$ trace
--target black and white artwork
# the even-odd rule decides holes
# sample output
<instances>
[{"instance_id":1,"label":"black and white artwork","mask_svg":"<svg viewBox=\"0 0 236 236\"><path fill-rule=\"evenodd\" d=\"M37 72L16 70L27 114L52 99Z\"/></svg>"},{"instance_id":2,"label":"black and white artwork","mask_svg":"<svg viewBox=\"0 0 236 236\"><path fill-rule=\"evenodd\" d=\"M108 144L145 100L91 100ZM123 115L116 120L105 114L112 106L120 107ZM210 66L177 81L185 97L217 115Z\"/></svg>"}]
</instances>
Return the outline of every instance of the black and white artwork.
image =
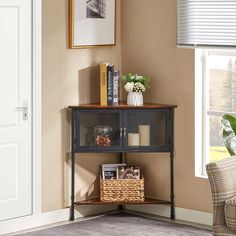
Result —
<instances>
[{"instance_id":1,"label":"black and white artwork","mask_svg":"<svg viewBox=\"0 0 236 236\"><path fill-rule=\"evenodd\" d=\"M86 3L86 17L89 18L106 18L106 0L87 0Z\"/></svg>"},{"instance_id":2,"label":"black and white artwork","mask_svg":"<svg viewBox=\"0 0 236 236\"><path fill-rule=\"evenodd\" d=\"M140 167L138 166L118 166L117 180L118 179L140 179Z\"/></svg>"},{"instance_id":3,"label":"black and white artwork","mask_svg":"<svg viewBox=\"0 0 236 236\"><path fill-rule=\"evenodd\" d=\"M117 173L118 167L122 167L127 165L124 163L120 163L122 164L102 164L102 175L103 179L117 179Z\"/></svg>"},{"instance_id":4,"label":"black and white artwork","mask_svg":"<svg viewBox=\"0 0 236 236\"><path fill-rule=\"evenodd\" d=\"M81 48L93 46L102 46L115 45L115 22L116 0L70 0L70 48Z\"/></svg>"}]
</instances>

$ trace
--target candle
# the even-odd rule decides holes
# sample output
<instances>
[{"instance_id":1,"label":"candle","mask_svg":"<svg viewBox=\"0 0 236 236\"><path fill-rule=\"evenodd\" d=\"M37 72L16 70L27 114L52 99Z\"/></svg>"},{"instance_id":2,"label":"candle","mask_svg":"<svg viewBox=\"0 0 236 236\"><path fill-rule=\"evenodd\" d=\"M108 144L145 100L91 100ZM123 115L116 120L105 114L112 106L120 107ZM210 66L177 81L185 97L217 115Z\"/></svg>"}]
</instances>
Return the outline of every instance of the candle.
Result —
<instances>
[{"instance_id":1,"label":"candle","mask_svg":"<svg viewBox=\"0 0 236 236\"><path fill-rule=\"evenodd\" d=\"M139 133L128 133L128 146L139 146Z\"/></svg>"},{"instance_id":2,"label":"candle","mask_svg":"<svg viewBox=\"0 0 236 236\"><path fill-rule=\"evenodd\" d=\"M150 125L139 125L139 129L140 139L139 143L140 141L140 146L150 146Z\"/></svg>"}]
</instances>

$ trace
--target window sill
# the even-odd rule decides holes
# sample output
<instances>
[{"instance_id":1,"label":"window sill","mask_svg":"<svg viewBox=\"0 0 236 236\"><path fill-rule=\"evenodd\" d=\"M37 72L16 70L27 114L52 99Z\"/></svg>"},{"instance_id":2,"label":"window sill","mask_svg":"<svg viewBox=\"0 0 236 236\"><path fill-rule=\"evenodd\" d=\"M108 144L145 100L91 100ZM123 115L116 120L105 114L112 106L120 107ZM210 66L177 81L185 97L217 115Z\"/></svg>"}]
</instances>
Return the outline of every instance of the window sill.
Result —
<instances>
[{"instance_id":1,"label":"window sill","mask_svg":"<svg viewBox=\"0 0 236 236\"><path fill-rule=\"evenodd\" d=\"M195 177L198 178L208 179L208 176L207 175L199 174L195 174Z\"/></svg>"}]
</instances>

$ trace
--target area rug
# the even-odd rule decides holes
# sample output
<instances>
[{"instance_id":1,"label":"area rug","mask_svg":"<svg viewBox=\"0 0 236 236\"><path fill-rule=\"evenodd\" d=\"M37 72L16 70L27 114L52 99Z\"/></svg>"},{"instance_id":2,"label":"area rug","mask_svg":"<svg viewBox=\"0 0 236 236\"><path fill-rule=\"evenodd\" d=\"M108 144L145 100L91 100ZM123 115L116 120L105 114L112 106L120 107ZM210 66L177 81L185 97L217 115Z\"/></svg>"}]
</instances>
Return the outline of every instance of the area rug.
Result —
<instances>
[{"instance_id":1,"label":"area rug","mask_svg":"<svg viewBox=\"0 0 236 236\"><path fill-rule=\"evenodd\" d=\"M208 236L212 235L211 230L205 230L185 225L174 223L169 222L159 221L129 214L124 213L115 214L107 215L80 222L68 224L51 228L46 229L32 232L28 233L20 234L20 236L126 236L130 235L134 236Z\"/></svg>"}]
</instances>

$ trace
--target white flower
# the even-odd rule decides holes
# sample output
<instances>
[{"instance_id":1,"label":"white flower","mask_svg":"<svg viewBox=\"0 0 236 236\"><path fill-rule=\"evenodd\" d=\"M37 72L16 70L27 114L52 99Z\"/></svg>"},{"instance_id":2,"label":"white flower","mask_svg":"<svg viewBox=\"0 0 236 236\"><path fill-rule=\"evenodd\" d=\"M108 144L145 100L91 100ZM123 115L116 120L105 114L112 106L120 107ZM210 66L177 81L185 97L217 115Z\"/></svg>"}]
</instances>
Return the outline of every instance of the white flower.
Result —
<instances>
[{"instance_id":1,"label":"white flower","mask_svg":"<svg viewBox=\"0 0 236 236\"><path fill-rule=\"evenodd\" d=\"M145 87L142 83L138 82L137 81L134 85L133 90L135 92L145 92Z\"/></svg>"},{"instance_id":2,"label":"white flower","mask_svg":"<svg viewBox=\"0 0 236 236\"><path fill-rule=\"evenodd\" d=\"M139 80L143 78L143 76L136 75L136 80Z\"/></svg>"},{"instance_id":3,"label":"white flower","mask_svg":"<svg viewBox=\"0 0 236 236\"><path fill-rule=\"evenodd\" d=\"M132 92L134 85L134 83L132 82L127 82L124 87L127 93L128 92Z\"/></svg>"}]
</instances>

